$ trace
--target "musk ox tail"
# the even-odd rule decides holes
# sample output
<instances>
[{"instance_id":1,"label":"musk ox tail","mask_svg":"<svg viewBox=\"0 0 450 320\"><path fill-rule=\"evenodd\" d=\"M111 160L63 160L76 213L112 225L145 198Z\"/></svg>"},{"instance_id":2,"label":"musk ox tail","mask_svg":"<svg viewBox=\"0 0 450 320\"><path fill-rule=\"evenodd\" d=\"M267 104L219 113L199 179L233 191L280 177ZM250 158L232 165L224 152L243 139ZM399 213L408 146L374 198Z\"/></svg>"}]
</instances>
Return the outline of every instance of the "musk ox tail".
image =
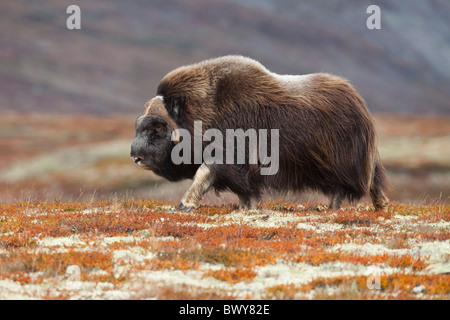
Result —
<instances>
[{"instance_id":1,"label":"musk ox tail","mask_svg":"<svg viewBox=\"0 0 450 320\"><path fill-rule=\"evenodd\" d=\"M376 160L372 182L370 188L370 195L376 211L382 211L387 209L389 203L389 199L385 196L384 191L388 189L390 185L389 181L388 181L385 169L380 162L378 158Z\"/></svg>"}]
</instances>

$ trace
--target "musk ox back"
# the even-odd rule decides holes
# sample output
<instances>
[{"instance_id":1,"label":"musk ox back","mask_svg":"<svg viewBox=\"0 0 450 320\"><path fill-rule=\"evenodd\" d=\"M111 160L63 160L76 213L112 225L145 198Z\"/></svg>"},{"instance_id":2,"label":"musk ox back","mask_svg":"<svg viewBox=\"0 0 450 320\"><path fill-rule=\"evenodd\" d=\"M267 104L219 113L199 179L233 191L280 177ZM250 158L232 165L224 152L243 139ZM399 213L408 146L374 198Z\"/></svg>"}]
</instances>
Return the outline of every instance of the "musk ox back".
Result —
<instances>
[{"instance_id":1,"label":"musk ox back","mask_svg":"<svg viewBox=\"0 0 450 320\"><path fill-rule=\"evenodd\" d=\"M384 210L389 203L383 192L387 184L385 172L378 157L376 134L372 118L363 99L345 79L333 75L321 73L298 76L274 74L254 60L239 56L226 56L178 68L165 76L159 84L156 97L147 102L144 113L136 121L136 136L131 147L131 156L136 163L172 181L189 178L195 180L182 199L179 208L188 209L198 207L203 194L212 187L217 191L230 190L238 195L241 207L249 207L268 189L279 191L300 191L308 189L322 192L331 198L329 209L338 209L345 198L354 203L369 192L376 210ZM277 151L277 171L272 174L262 174L262 170L267 166L267 158L259 157L257 162L251 160L255 152L261 156L261 145L250 142L250 136L246 137L248 143L243 147L236 144L232 147L224 141L215 141L216 151L234 157L244 152L245 162L174 162L174 151L181 143L193 145L190 152L194 153L196 141L180 139L180 132L190 133L190 137L211 132L212 128L225 136L231 129L249 132L265 133L269 141L266 150ZM212 138L200 140L201 150L206 151Z\"/></svg>"}]
</instances>

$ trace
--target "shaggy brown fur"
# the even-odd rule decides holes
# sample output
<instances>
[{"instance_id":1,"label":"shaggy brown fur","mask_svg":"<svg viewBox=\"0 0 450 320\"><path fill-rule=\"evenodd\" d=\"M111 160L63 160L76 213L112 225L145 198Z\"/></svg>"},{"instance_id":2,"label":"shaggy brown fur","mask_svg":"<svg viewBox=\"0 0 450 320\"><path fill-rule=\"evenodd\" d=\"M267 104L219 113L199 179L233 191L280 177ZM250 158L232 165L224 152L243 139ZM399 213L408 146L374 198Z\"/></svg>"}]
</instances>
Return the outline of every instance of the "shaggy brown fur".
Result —
<instances>
[{"instance_id":1,"label":"shaggy brown fur","mask_svg":"<svg viewBox=\"0 0 450 320\"><path fill-rule=\"evenodd\" d=\"M258 199L264 190L271 189L282 192L289 190L299 191L307 189L320 191L331 197L330 209L338 209L345 198L352 202L369 193L377 210L387 209L388 200L384 194L387 183L385 171L379 160L376 136L373 121L363 99L346 80L336 76L322 73L299 76L282 76L271 72L254 60L238 56L226 56L179 68L166 75L160 83L156 93L162 97L170 119L175 121L178 127L189 130L193 137L193 122L201 119L204 131L214 127L225 134L225 129L279 129L279 170L277 174L264 176L259 173L260 167L248 164L241 165L219 164L208 165L208 178L202 173L203 181L197 188L196 179L190 190L197 195L195 199L182 198L190 203L181 207L196 207L202 194L206 191L204 180L208 180L208 187L214 187L217 191L230 190L237 194L244 206L250 205L252 199ZM165 168L158 168L158 173L172 179L193 178L200 165L176 165L164 164Z\"/></svg>"}]
</instances>

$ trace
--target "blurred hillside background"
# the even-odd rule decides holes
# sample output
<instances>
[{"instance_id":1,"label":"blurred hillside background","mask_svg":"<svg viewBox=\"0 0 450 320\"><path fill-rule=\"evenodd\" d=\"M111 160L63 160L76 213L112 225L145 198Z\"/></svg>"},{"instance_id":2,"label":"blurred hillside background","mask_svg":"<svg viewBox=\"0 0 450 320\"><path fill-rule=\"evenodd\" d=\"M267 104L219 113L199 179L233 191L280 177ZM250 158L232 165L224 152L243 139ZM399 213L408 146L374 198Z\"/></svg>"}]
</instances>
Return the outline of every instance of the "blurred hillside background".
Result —
<instances>
[{"instance_id":1,"label":"blurred hillside background","mask_svg":"<svg viewBox=\"0 0 450 320\"><path fill-rule=\"evenodd\" d=\"M190 182L169 183L135 166L129 158L129 148L134 135L134 119L142 111L144 103L155 94L158 83L167 72L179 66L226 54L241 54L257 59L271 71L282 74L301 74L317 72L329 72L348 78L359 90L375 117L379 136L379 149L383 163L388 169L393 188L389 195L394 200L418 203L448 202L450 193L450 6L449 0L374 1L222 0L171 1L65 0L30 1L24 0L5 0L0 3L0 201L27 200L85 200L102 198L151 197L177 202ZM68 30L66 8L73 3L81 8L81 30ZM366 8L374 3L381 8L381 30L368 30ZM235 201L233 196L225 195L218 199L209 193L205 202L218 203ZM288 195L294 201L312 201L321 197L314 195Z\"/></svg>"}]
</instances>

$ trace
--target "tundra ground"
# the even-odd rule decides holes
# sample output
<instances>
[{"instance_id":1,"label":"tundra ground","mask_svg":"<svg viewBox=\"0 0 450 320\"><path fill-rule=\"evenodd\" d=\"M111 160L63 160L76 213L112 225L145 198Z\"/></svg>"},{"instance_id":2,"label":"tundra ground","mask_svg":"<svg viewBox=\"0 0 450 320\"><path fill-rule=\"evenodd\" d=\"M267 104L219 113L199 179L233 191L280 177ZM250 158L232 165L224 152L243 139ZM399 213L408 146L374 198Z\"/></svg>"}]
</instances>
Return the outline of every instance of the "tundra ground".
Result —
<instances>
[{"instance_id":1,"label":"tundra ground","mask_svg":"<svg viewBox=\"0 0 450 320\"><path fill-rule=\"evenodd\" d=\"M281 201L261 203L257 210L241 211L235 206L203 206L193 212L181 212L171 203L140 200L126 200L89 203L37 202L18 202L0 205L0 299L144 299L450 299L450 209L449 205L417 206L393 203L387 212L375 212L366 204L330 212L320 203L288 203Z\"/></svg>"}]
</instances>

